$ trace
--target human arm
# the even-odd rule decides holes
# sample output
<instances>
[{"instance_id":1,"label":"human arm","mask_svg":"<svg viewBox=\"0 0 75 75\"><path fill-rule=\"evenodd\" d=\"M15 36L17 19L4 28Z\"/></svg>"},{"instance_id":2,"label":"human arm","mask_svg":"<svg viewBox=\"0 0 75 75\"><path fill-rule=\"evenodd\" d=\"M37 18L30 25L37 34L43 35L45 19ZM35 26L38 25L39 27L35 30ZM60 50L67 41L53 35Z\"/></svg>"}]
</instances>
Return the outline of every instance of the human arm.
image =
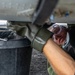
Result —
<instances>
[{"instance_id":1,"label":"human arm","mask_svg":"<svg viewBox=\"0 0 75 75\"><path fill-rule=\"evenodd\" d=\"M52 39L49 39L43 49L43 52L46 57L54 70L55 71L57 75L74 75L75 71L75 61L66 53L56 44L54 43Z\"/></svg>"},{"instance_id":2,"label":"human arm","mask_svg":"<svg viewBox=\"0 0 75 75\"><path fill-rule=\"evenodd\" d=\"M22 27L22 26L18 28L17 26L18 29L16 30L17 34L21 35L22 36L26 36L32 43L32 47L38 50L43 52L46 57L49 61L49 62L55 71L58 75L74 75L75 74L71 74L75 72L75 68L73 67L75 67L74 62L74 60L67 54L57 45L54 43L52 39L48 40L50 37L51 39L52 33L48 31L46 30L48 29L44 29L40 28L40 30L34 25L27 25L23 24L26 25ZM66 70L63 69L66 68ZM62 67L59 67L60 66ZM69 74L68 73L69 71Z\"/></svg>"}]
</instances>

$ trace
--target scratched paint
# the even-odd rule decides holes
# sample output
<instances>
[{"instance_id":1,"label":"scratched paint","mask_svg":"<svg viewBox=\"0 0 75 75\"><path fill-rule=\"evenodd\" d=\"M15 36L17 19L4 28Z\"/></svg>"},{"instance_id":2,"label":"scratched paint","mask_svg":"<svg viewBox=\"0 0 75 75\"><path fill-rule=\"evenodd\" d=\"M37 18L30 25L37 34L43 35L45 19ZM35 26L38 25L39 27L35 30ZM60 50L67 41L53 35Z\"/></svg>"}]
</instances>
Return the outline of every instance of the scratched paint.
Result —
<instances>
[{"instance_id":1,"label":"scratched paint","mask_svg":"<svg viewBox=\"0 0 75 75\"><path fill-rule=\"evenodd\" d=\"M39 0L0 0L0 16L1 20L3 17L3 19L12 20L23 20L21 21L25 20L23 21L27 20L30 21L31 20L31 16L36 8L37 5Z\"/></svg>"},{"instance_id":2,"label":"scratched paint","mask_svg":"<svg viewBox=\"0 0 75 75\"><path fill-rule=\"evenodd\" d=\"M52 13L54 17L54 21L53 19L52 22L61 22L70 23L74 23L75 25L75 0L59 0L59 1L55 9L54 8L54 12Z\"/></svg>"}]
</instances>

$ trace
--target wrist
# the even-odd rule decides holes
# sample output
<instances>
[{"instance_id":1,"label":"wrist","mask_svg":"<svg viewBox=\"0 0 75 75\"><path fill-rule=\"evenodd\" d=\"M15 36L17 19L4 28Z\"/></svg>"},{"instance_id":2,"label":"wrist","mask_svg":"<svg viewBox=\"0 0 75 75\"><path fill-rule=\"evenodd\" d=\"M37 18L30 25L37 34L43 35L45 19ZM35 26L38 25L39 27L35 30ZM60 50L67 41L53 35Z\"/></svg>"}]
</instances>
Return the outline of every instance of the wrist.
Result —
<instances>
[{"instance_id":1,"label":"wrist","mask_svg":"<svg viewBox=\"0 0 75 75\"><path fill-rule=\"evenodd\" d=\"M44 46L48 40L49 39L52 37L53 33L44 28L41 28L37 33L32 42L32 47L35 48L35 49L40 51L41 53L43 50L43 48Z\"/></svg>"}]
</instances>

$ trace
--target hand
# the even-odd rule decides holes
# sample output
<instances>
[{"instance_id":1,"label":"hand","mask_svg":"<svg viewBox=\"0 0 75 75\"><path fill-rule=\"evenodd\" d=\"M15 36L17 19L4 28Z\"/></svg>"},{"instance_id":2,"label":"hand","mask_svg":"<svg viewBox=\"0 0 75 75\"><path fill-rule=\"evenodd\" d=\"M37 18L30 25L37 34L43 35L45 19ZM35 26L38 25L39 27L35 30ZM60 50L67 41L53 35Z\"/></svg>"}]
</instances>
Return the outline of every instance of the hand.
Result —
<instances>
[{"instance_id":1,"label":"hand","mask_svg":"<svg viewBox=\"0 0 75 75\"><path fill-rule=\"evenodd\" d=\"M58 33L54 35L55 37L55 39L59 45L63 45L66 39L67 31L67 29L65 27L61 26L60 25L60 29Z\"/></svg>"},{"instance_id":2,"label":"hand","mask_svg":"<svg viewBox=\"0 0 75 75\"><path fill-rule=\"evenodd\" d=\"M55 25L53 25L48 29L54 33L53 38L54 42L58 44L59 45L63 45L66 39L67 32L67 28L65 28L65 27L54 24Z\"/></svg>"},{"instance_id":3,"label":"hand","mask_svg":"<svg viewBox=\"0 0 75 75\"><path fill-rule=\"evenodd\" d=\"M52 37L53 33L42 27L36 26L37 25L27 24L25 26L25 23L22 23L22 24L18 26L19 25L15 26L17 25L14 25L14 30L16 30L16 33L21 36L25 37L26 36L31 42L32 47L40 51L42 51L43 48L47 40L51 37Z\"/></svg>"}]
</instances>

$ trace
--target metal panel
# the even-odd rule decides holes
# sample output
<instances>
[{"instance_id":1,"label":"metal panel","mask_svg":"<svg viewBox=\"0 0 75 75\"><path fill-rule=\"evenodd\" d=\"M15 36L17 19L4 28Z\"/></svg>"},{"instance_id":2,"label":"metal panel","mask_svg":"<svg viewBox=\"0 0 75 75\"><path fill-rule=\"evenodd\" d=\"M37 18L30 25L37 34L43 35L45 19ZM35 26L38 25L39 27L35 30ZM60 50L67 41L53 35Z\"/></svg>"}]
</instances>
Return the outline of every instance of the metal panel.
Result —
<instances>
[{"instance_id":1,"label":"metal panel","mask_svg":"<svg viewBox=\"0 0 75 75\"><path fill-rule=\"evenodd\" d=\"M17 21L31 21L31 17L37 5L39 0L0 0L0 19L3 20Z\"/></svg>"},{"instance_id":2,"label":"metal panel","mask_svg":"<svg viewBox=\"0 0 75 75\"><path fill-rule=\"evenodd\" d=\"M63 22L71 24L75 24L75 0L59 0L59 1L56 8L55 9L51 17L52 22Z\"/></svg>"},{"instance_id":3,"label":"metal panel","mask_svg":"<svg viewBox=\"0 0 75 75\"><path fill-rule=\"evenodd\" d=\"M42 25L45 23L45 22L49 17L53 11L57 4L58 0L39 0L42 2L38 4L41 4L37 6L39 7L38 8L35 12L33 18L33 24Z\"/></svg>"}]
</instances>

